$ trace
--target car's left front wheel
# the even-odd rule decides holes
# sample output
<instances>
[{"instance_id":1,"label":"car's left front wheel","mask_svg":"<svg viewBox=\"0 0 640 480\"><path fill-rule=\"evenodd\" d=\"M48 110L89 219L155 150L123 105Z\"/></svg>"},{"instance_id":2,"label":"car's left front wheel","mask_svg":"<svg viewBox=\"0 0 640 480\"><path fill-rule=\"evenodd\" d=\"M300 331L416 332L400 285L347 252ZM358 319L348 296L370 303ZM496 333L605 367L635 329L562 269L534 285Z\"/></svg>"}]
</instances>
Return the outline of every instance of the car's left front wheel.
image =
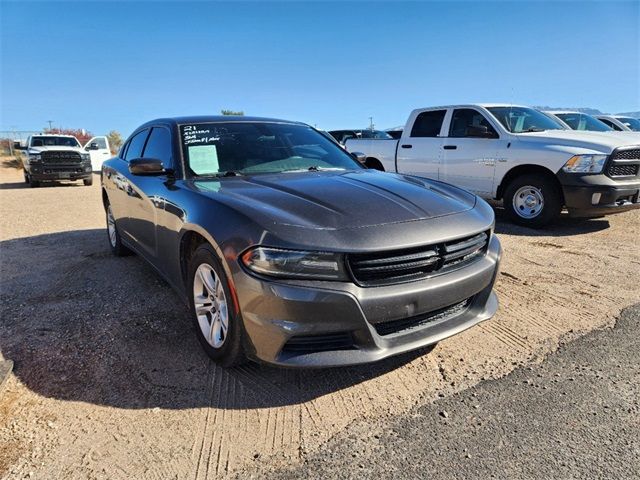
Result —
<instances>
[{"instance_id":1,"label":"car's left front wheel","mask_svg":"<svg viewBox=\"0 0 640 480\"><path fill-rule=\"evenodd\" d=\"M198 338L206 353L215 361L225 367L229 367L244 363L246 359L242 347L242 327L240 317L235 311L227 277L214 251L210 245L204 244L196 249L189 264L190 298L191 313L193 318Z\"/></svg>"},{"instance_id":2,"label":"car's left front wheel","mask_svg":"<svg viewBox=\"0 0 640 480\"><path fill-rule=\"evenodd\" d=\"M133 252L123 244L119 232L117 228L116 221L111 208L111 205L108 204L106 208L106 213L107 231L109 243L112 253L116 256L125 256L129 255Z\"/></svg>"}]
</instances>

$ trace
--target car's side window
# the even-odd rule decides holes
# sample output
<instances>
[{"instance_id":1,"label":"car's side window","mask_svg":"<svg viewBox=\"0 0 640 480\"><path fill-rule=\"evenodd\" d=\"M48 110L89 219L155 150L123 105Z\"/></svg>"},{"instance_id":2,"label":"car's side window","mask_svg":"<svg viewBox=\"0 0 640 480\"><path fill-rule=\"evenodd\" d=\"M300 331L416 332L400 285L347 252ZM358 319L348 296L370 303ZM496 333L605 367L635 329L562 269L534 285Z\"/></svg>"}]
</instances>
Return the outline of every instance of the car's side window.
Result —
<instances>
[{"instance_id":1,"label":"car's side window","mask_svg":"<svg viewBox=\"0 0 640 480\"><path fill-rule=\"evenodd\" d=\"M446 112L446 110L436 110L434 111L426 111L418 114L414 122L411 132L411 137L438 137L440 133L442 125Z\"/></svg>"},{"instance_id":2,"label":"car's side window","mask_svg":"<svg viewBox=\"0 0 640 480\"><path fill-rule=\"evenodd\" d=\"M149 131L148 129L145 129L136 134L128 143L128 146L125 155L124 160L129 161L133 159L141 157L142 153Z\"/></svg>"},{"instance_id":3,"label":"car's side window","mask_svg":"<svg viewBox=\"0 0 640 480\"><path fill-rule=\"evenodd\" d=\"M614 129L614 130L621 131L621 128L617 125L607 119L599 119L600 121L604 123L608 126Z\"/></svg>"},{"instance_id":4,"label":"car's side window","mask_svg":"<svg viewBox=\"0 0 640 480\"><path fill-rule=\"evenodd\" d=\"M456 109L453 113L449 133L449 137L459 138L470 137L478 137L479 135L473 132L474 128L486 128L487 136L492 136L498 139L498 135L493 127L481 113L474 109Z\"/></svg>"},{"instance_id":5,"label":"car's side window","mask_svg":"<svg viewBox=\"0 0 640 480\"><path fill-rule=\"evenodd\" d=\"M165 169L169 169L173 168L172 155L171 134L168 129L161 127L153 127L145 148L143 156L146 158L152 158L161 160Z\"/></svg>"}]
</instances>

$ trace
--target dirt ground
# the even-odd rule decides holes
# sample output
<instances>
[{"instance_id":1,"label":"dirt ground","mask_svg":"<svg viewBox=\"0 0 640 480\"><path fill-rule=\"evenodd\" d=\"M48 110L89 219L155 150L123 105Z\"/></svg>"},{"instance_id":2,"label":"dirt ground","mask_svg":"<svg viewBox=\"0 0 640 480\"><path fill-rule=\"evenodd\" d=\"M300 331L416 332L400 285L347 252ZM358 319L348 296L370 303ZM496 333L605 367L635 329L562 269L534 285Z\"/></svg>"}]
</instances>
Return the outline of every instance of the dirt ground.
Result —
<instances>
[{"instance_id":1,"label":"dirt ground","mask_svg":"<svg viewBox=\"0 0 640 480\"><path fill-rule=\"evenodd\" d=\"M421 351L362 367L306 371L278 369L252 364L231 370L217 368L200 349L184 306L170 288L139 257L113 258L108 251L98 178L92 187L64 185L35 189L25 188L20 170L0 167L0 354L15 361L14 373L0 394L0 478L73 479L168 478L199 479L251 474L261 476L276 467L296 464L358 418L383 419L464 389L484 379L501 377L520 365L539 361L563 341L611 323L624 307L640 302L640 211L600 219L577 221L567 218L547 230L533 231L507 224L498 210L497 230L504 248L503 266L496 288L502 306L494 319L441 343L429 355Z\"/></svg>"}]
</instances>

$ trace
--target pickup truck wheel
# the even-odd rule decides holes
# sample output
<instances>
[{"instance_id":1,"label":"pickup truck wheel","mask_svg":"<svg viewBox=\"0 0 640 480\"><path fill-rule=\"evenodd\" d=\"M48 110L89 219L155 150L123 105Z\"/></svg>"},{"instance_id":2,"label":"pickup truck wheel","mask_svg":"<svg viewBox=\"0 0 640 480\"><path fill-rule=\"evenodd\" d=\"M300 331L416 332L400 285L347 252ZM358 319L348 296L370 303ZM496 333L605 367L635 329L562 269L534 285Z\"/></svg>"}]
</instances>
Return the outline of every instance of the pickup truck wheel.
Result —
<instances>
[{"instance_id":1,"label":"pickup truck wheel","mask_svg":"<svg viewBox=\"0 0 640 480\"><path fill-rule=\"evenodd\" d=\"M83 182L85 186L91 186L93 183L93 176L90 177L86 179L83 179Z\"/></svg>"},{"instance_id":2,"label":"pickup truck wheel","mask_svg":"<svg viewBox=\"0 0 640 480\"><path fill-rule=\"evenodd\" d=\"M562 206L561 195L555 183L545 175L535 174L531 175L523 175L516 178L506 187L504 198L504 207L511 220L515 223L534 228L540 228L550 223L559 217Z\"/></svg>"},{"instance_id":3,"label":"pickup truck wheel","mask_svg":"<svg viewBox=\"0 0 640 480\"><path fill-rule=\"evenodd\" d=\"M120 257L130 255L133 253L130 249L123 245L120 235L117 228L116 222L111 209L111 205L107 205L106 213L107 229L109 243L112 253L116 256Z\"/></svg>"},{"instance_id":4,"label":"pickup truck wheel","mask_svg":"<svg viewBox=\"0 0 640 480\"><path fill-rule=\"evenodd\" d=\"M204 350L211 359L225 367L230 367L244 363L246 359L242 347L242 328L240 315L236 315L227 277L212 247L206 243L196 249L189 263L189 297L192 317L194 322L197 336Z\"/></svg>"},{"instance_id":5,"label":"pickup truck wheel","mask_svg":"<svg viewBox=\"0 0 640 480\"><path fill-rule=\"evenodd\" d=\"M30 183L28 174L25 171L24 173L24 182L28 184Z\"/></svg>"}]
</instances>

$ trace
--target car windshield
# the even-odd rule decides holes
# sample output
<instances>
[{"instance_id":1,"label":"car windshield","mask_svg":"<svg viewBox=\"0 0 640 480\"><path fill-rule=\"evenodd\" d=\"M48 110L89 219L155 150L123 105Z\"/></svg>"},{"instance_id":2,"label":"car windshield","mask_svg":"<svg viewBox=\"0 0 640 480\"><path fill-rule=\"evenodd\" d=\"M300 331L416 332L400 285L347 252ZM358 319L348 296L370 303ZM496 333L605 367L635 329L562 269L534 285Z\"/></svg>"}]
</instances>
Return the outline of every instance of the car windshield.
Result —
<instances>
[{"instance_id":1,"label":"car windshield","mask_svg":"<svg viewBox=\"0 0 640 480\"><path fill-rule=\"evenodd\" d=\"M31 147L53 146L76 147L80 146L76 138L75 137L55 136L34 136L31 140Z\"/></svg>"},{"instance_id":2,"label":"car windshield","mask_svg":"<svg viewBox=\"0 0 640 480\"><path fill-rule=\"evenodd\" d=\"M515 107L506 106L502 107L488 107L489 112L511 133L521 133L538 132L546 130L551 130L562 129L561 125L544 114L535 109L524 107Z\"/></svg>"},{"instance_id":3,"label":"car windshield","mask_svg":"<svg viewBox=\"0 0 640 480\"><path fill-rule=\"evenodd\" d=\"M640 131L640 120L635 118L629 117L616 117L617 119L629 128L634 131Z\"/></svg>"},{"instance_id":4,"label":"car windshield","mask_svg":"<svg viewBox=\"0 0 640 480\"><path fill-rule=\"evenodd\" d=\"M393 137L386 132L377 130L363 130L359 132L360 134L360 138L369 139L392 139Z\"/></svg>"},{"instance_id":5,"label":"car windshield","mask_svg":"<svg viewBox=\"0 0 640 480\"><path fill-rule=\"evenodd\" d=\"M555 115L568 125L574 130L587 131L613 131L613 129L594 117L581 113L556 113Z\"/></svg>"},{"instance_id":6,"label":"car windshield","mask_svg":"<svg viewBox=\"0 0 640 480\"><path fill-rule=\"evenodd\" d=\"M309 126L296 124L257 122L229 122L186 124L180 126L182 145L187 165L191 174L197 176L213 176L292 172L300 171L345 170L362 169L363 167L341 148Z\"/></svg>"}]
</instances>

